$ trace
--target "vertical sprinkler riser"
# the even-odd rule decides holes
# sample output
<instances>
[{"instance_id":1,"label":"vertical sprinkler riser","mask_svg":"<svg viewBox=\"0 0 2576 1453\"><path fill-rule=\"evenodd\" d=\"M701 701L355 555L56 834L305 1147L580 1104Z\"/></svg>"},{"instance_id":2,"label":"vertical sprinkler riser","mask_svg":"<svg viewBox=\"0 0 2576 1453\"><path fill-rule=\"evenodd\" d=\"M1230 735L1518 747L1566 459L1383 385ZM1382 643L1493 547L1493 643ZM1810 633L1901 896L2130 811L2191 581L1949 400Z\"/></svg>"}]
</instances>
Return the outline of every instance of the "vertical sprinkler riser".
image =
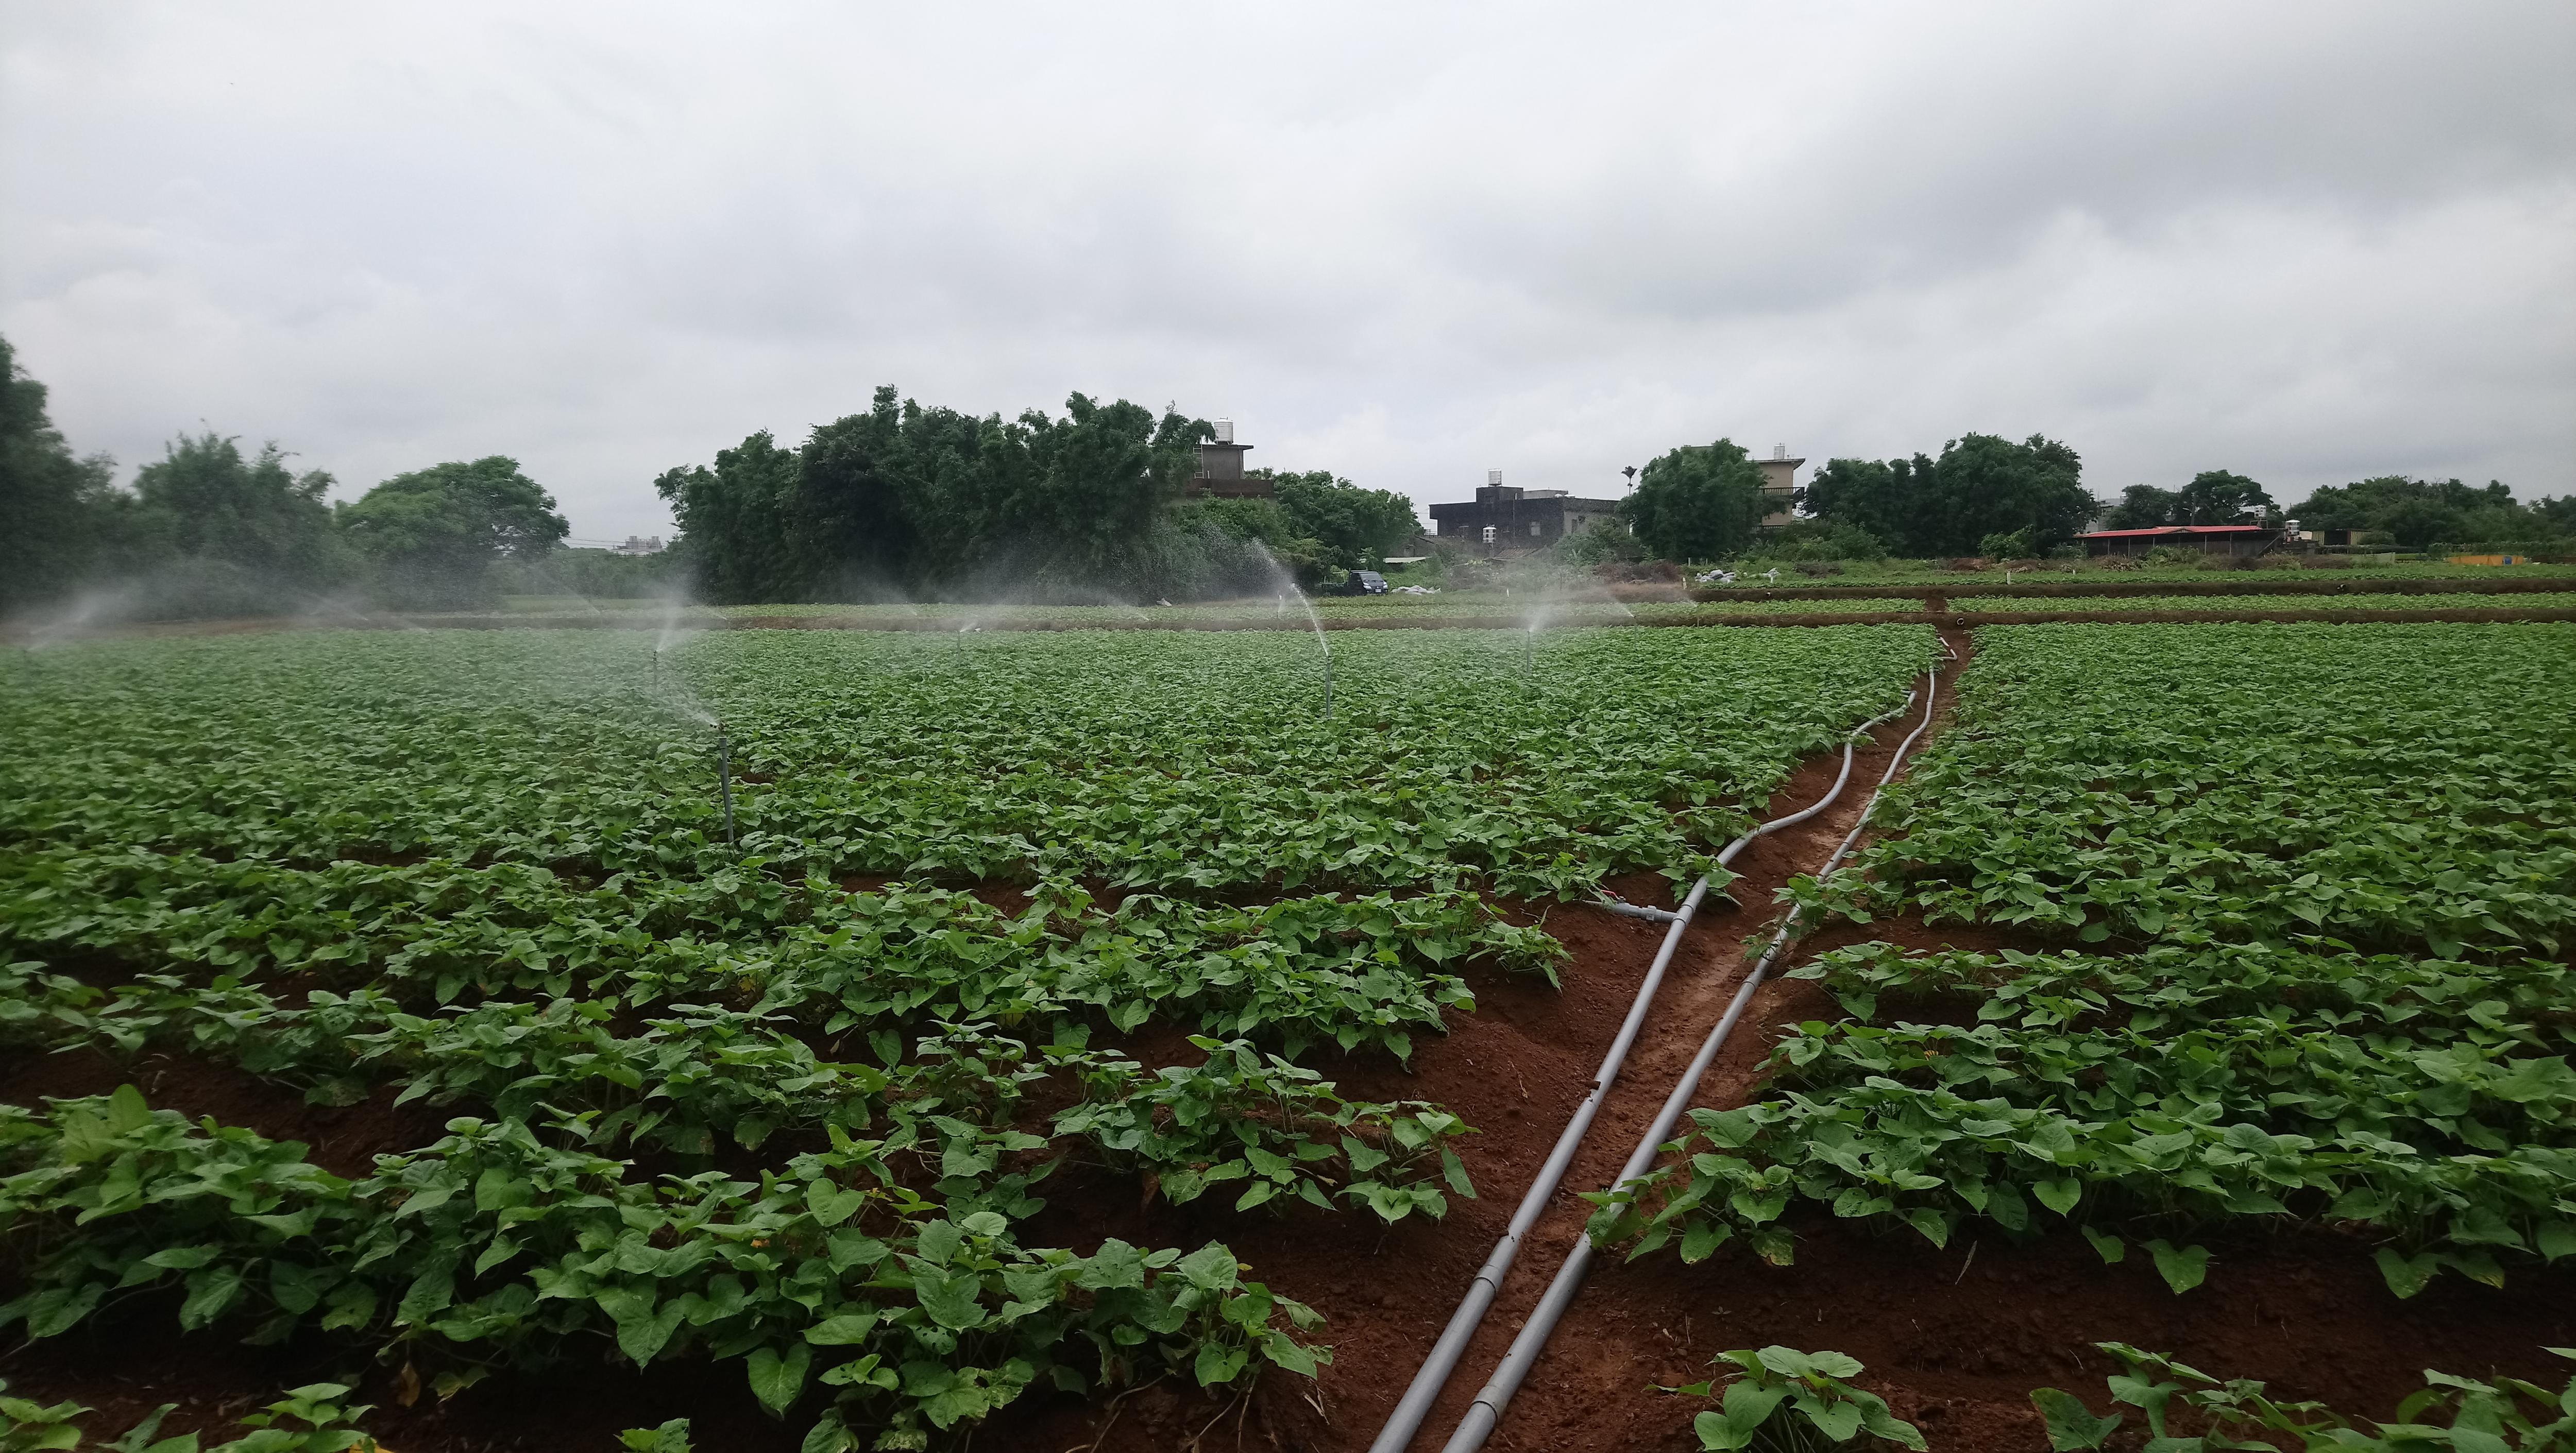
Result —
<instances>
[{"instance_id":1,"label":"vertical sprinkler riser","mask_svg":"<svg viewBox=\"0 0 2576 1453\"><path fill-rule=\"evenodd\" d=\"M717 725L717 749L720 795L727 846L735 845L736 836L732 794L730 790L729 743L724 725L720 721Z\"/></svg>"}]
</instances>

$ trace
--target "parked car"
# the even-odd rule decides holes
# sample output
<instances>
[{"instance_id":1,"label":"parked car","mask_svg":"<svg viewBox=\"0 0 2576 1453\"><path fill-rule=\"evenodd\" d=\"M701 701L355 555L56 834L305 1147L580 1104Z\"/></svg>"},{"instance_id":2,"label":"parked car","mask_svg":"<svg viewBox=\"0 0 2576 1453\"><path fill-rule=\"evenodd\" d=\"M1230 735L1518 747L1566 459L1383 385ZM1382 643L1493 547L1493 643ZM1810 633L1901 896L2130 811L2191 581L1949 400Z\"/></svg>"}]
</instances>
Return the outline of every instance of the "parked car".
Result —
<instances>
[{"instance_id":1,"label":"parked car","mask_svg":"<svg viewBox=\"0 0 2576 1453\"><path fill-rule=\"evenodd\" d=\"M1389 584L1380 572L1366 570L1355 570L1350 572L1340 592L1348 595L1381 595L1389 592Z\"/></svg>"}]
</instances>

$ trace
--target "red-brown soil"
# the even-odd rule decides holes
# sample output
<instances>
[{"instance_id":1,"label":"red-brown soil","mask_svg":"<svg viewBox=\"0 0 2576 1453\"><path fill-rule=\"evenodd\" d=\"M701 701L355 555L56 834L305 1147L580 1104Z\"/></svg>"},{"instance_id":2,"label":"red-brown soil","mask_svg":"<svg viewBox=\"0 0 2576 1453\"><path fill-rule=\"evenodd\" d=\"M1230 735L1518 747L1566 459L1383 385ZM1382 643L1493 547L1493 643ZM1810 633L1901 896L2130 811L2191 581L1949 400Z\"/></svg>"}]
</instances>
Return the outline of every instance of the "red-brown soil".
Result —
<instances>
[{"instance_id":1,"label":"red-brown soil","mask_svg":"<svg viewBox=\"0 0 2576 1453\"><path fill-rule=\"evenodd\" d=\"M1705 1378L1715 1351L1773 1343L1847 1351L1869 1366L1863 1379L1945 1450L2044 1450L2028 1390L2053 1384L2094 1398L2112 1364L2087 1344L2123 1340L2363 1415L2387 1416L2427 1369L2563 1378L2542 1346L2576 1344L2576 1275L2518 1268L2503 1292L2447 1277L2410 1302L2389 1296L2364 1248L2319 1235L2204 1239L2217 1255L2207 1284L2176 1298L2138 1252L2108 1268L2079 1236L2056 1235L2022 1246L1969 1232L1938 1252L1914 1234L1829 1221L1801 1224L1797 1265L1774 1269L1731 1247L1693 1268L1667 1253L1597 1268L1489 1446L1546 1450L1690 1449L1696 1401L1650 1390ZM1440 1101L1481 1129L1461 1150L1480 1193L1441 1220L1382 1227L1355 1216L1232 1214L1220 1196L1181 1207L1142 1203L1133 1179L1070 1167L1042 1186L1049 1202L1023 1239L1086 1248L1105 1235L1164 1246L1226 1240L1260 1280L1323 1311L1335 1360L1315 1382L1274 1374L1250 1398L1227 1404L1168 1382L1093 1400L1033 1394L974 1434L982 1449L1124 1450L1270 1448L1349 1453L1368 1447L1583 1092L1661 939L1664 927L1576 904L1530 909L1574 951L1564 988L1477 974L1478 1010L1418 1047L1410 1073L1382 1056L1313 1061L1353 1096ZM401 1453L610 1449L616 1430L688 1415L702 1450L793 1450L804 1422L761 1418L735 1370L682 1365L636 1374L609 1350L537 1376L500 1374L447 1403L399 1407L397 1371L321 1338L265 1350L176 1335L171 1306L152 1300L56 1341L0 1352L12 1393L99 1406L93 1428L111 1436L158 1402L183 1404L170 1429L215 1426L289 1385L329 1375L362 1380L374 1430ZM1731 902L1713 895L1683 943L1646 1028L1565 1181L1414 1447L1438 1447L1573 1244L1589 1207L1578 1196L1611 1180L1777 921L1773 894L1792 874L1813 871L1850 828L1910 719L1879 728L1834 808L1745 852ZM307 1141L335 1168L437 1133L409 1111L310 1109L294 1093L211 1067L147 1061L142 1084L154 1099ZM1695 1100L1725 1107L1756 1091L1766 1050L1783 1026L1837 1012L1812 983L1774 978L1762 988ZM60 1063L0 1065L0 1099L97 1091L124 1073L105 1057L59 1057ZM1799 951L1874 937L1967 947L2038 946L2006 936L1902 922L1820 932ZM1838 758L1809 761L1771 803L1774 814L1815 801L1832 781ZM1632 901L1670 903L1660 876L1615 884Z\"/></svg>"}]
</instances>

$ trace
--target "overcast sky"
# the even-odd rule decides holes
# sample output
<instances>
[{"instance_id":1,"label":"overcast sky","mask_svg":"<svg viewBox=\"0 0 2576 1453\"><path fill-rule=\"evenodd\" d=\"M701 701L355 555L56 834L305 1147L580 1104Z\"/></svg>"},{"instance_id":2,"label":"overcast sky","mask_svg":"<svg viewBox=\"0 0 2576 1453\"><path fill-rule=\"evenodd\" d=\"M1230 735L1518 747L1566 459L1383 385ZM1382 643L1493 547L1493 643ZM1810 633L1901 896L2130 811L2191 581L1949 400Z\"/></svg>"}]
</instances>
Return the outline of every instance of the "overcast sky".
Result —
<instances>
[{"instance_id":1,"label":"overcast sky","mask_svg":"<svg viewBox=\"0 0 2576 1453\"><path fill-rule=\"evenodd\" d=\"M790 442L891 382L922 401L1009 414L1081 391L1235 419L1256 465L1328 469L1426 501L1460 497L1494 467L1514 483L1615 495L1621 466L1716 436L1821 459L1932 451L1966 430L2066 439L2098 495L2223 467L2254 475L2283 500L2375 472L2504 479L2527 498L2576 486L2576 4L2519 4L1101 6L100 4L0 2L0 323L76 446L141 464L182 428L277 440L353 496L389 474L450 458L516 455L588 539L668 529L650 479L766 428Z\"/></svg>"}]
</instances>

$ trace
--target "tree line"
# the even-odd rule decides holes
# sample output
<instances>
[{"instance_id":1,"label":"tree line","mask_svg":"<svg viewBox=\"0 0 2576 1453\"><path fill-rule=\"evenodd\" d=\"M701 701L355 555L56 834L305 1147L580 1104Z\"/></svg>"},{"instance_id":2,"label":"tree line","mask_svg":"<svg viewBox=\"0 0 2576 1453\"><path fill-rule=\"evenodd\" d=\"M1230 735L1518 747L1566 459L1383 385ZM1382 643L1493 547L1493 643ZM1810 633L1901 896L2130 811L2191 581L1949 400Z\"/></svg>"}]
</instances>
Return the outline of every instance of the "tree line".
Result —
<instances>
[{"instance_id":1,"label":"tree line","mask_svg":"<svg viewBox=\"0 0 2576 1453\"><path fill-rule=\"evenodd\" d=\"M876 390L869 410L812 427L802 445L785 448L764 430L717 454L713 463L668 469L654 484L676 516L698 590L713 603L976 598L1172 600L1275 589L1284 574L1310 587L1329 574L1374 564L1420 530L1410 500L1392 491L1363 489L1326 471L1272 475L1275 498L1205 498L1187 493L1213 425L1175 412L1072 394L1061 417L1033 408L1011 419L919 404L887 385Z\"/></svg>"},{"instance_id":2,"label":"tree line","mask_svg":"<svg viewBox=\"0 0 2576 1453\"><path fill-rule=\"evenodd\" d=\"M503 456L440 464L388 478L351 503L325 500L334 478L323 470L294 471L288 453L272 442L251 453L213 430L177 437L125 487L116 485L114 460L103 454L78 455L49 419L46 388L20 367L6 339L0 337L0 531L16 557L0 577L0 610L66 602L86 589L117 585L128 613L150 617L301 612L357 600L428 609L476 602L487 596L495 562L545 560L568 532L552 498Z\"/></svg>"},{"instance_id":3,"label":"tree line","mask_svg":"<svg viewBox=\"0 0 2576 1453\"><path fill-rule=\"evenodd\" d=\"M1837 458L1818 469L1798 498L1810 518L1791 527L1793 539L1854 556L1969 556L1999 550L2023 554L2063 543L2084 528L2101 506L2081 485L2081 457L2066 444L2035 435L2022 442L1972 432L1947 443L1939 456L1881 461ZM1655 553L1674 560L1714 560L1741 555L1753 547L1770 504L1761 493L1762 469L1743 447L1723 438L1709 445L1682 446L1645 465L1622 508L1634 532Z\"/></svg>"},{"instance_id":4,"label":"tree line","mask_svg":"<svg viewBox=\"0 0 2576 1453\"><path fill-rule=\"evenodd\" d=\"M335 600L432 609L487 605L498 593L640 595L685 585L713 603L975 598L1175 600L1276 589L1283 575L1308 588L1382 560L1420 530L1410 499L1320 471L1270 474L1270 498L1195 498L1187 488L1214 427L1177 411L1071 395L1062 416L1031 408L1012 419L923 405L880 387L868 410L815 426L792 448L763 432L653 482L682 527L672 551L646 561L562 548L568 528L552 497L506 455L441 463L383 480L355 501L329 502L330 474L296 469L275 442L251 452L212 430L176 438L122 488L106 455L79 455L48 419L46 393L0 337L0 534L15 550L0 578L0 611L58 603L110 581L135 615L226 615L311 610ZM2281 520L2284 512L2261 483L2232 471L2204 471L2176 490L2133 484L2109 505L2084 489L2081 456L2062 441L1969 433L1906 459L1829 459L1797 496L1805 517L1768 533L1760 465L1732 440L1678 447L1649 462L1621 508L1643 548L1671 560L1717 560L1762 546L1854 558L2042 555L2087 529ZM2286 512L2307 528L2370 531L2405 549L2440 544L2565 545L2576 538L2576 495L2521 504L2505 486L2383 476L2319 490Z\"/></svg>"},{"instance_id":5,"label":"tree line","mask_svg":"<svg viewBox=\"0 0 2576 1453\"><path fill-rule=\"evenodd\" d=\"M1761 467L1746 450L1728 439L1673 449L1646 465L1622 511L1644 547L1667 559L1699 561L1732 558L1762 546L1850 558L2030 557L2067 545L2088 530L2299 521L2303 529L2380 532L2400 547L2500 543L2543 546L2576 542L2576 495L2521 504L2500 481L2481 487L2388 475L2319 490L2285 513L2260 482L2227 470L2204 471L2176 490L2133 484L2109 505L2083 487L2081 456L2065 443L2036 435L2022 441L1971 433L1945 443L1939 455L1882 460L1838 458L1827 461L1796 496L1805 518L1765 533Z\"/></svg>"},{"instance_id":6,"label":"tree line","mask_svg":"<svg viewBox=\"0 0 2576 1453\"><path fill-rule=\"evenodd\" d=\"M382 480L355 501L329 502L330 473L298 469L275 442L251 451L213 430L178 437L122 487L110 457L78 454L48 418L47 394L0 337L0 531L18 557L0 577L0 611L59 605L111 585L120 610L141 617L255 615L370 604L415 610L488 606L500 593L632 596L686 588L716 603L910 598L1175 599L1278 588L1283 575L1310 589L1345 570L1375 564L1419 531L1410 500L1392 491L1363 489L1327 471L1271 474L1274 498L1188 498L1207 422L1075 394L1061 418L1032 409L1011 420L919 405L880 388L870 410L815 427L801 447L781 447L764 431L702 465L667 470L654 484L680 520L681 537L665 555L640 560L562 547L569 529L553 497L506 456L440 463Z\"/></svg>"}]
</instances>

